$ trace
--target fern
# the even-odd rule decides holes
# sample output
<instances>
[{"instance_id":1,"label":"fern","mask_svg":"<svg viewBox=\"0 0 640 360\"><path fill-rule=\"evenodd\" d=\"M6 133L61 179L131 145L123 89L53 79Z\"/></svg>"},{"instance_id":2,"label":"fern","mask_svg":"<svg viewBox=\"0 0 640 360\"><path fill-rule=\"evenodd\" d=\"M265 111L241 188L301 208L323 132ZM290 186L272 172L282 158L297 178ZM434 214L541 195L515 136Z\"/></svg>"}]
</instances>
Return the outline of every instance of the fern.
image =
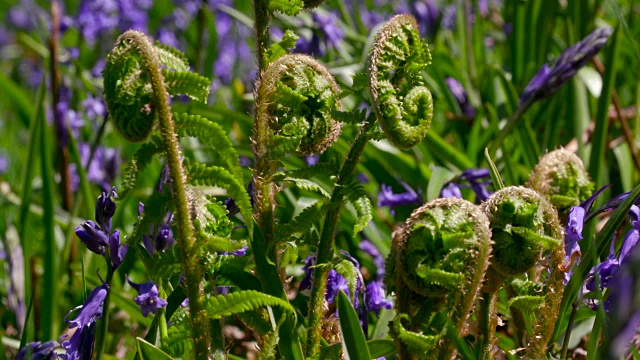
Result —
<instances>
[{"instance_id":1,"label":"fern","mask_svg":"<svg viewBox=\"0 0 640 360\"><path fill-rule=\"evenodd\" d=\"M326 213L326 206L319 202L317 202L307 207L297 216L290 222L281 226L278 230L278 234L280 238L285 239L291 237L296 237L301 238L314 227L319 228L319 224Z\"/></svg>"},{"instance_id":2,"label":"fern","mask_svg":"<svg viewBox=\"0 0 640 360\"><path fill-rule=\"evenodd\" d=\"M219 157L225 164L239 182L243 182L243 178L242 169L240 164L238 155L234 148L233 144L228 137L224 129L218 124L204 117L198 115L180 114L174 113L173 117L179 134L197 138L201 144L213 147Z\"/></svg>"},{"instance_id":3,"label":"fern","mask_svg":"<svg viewBox=\"0 0 640 360\"><path fill-rule=\"evenodd\" d=\"M253 227L252 216L252 208L249 194L245 191L244 187L230 172L223 168L215 166L208 166L197 163L192 163L187 159L185 159L185 168L190 184L197 185L218 186L226 189L230 197L232 197L238 206L248 228L251 233Z\"/></svg>"},{"instance_id":4,"label":"fern","mask_svg":"<svg viewBox=\"0 0 640 360\"><path fill-rule=\"evenodd\" d=\"M406 314L402 314L396 318L393 323L393 330L394 336L398 338L402 343L406 345L412 354L417 354L424 359L429 352L433 352L437 345L440 336L432 335L424 335L406 330L402 325L401 321L405 320L408 321L410 317Z\"/></svg>"},{"instance_id":5,"label":"fern","mask_svg":"<svg viewBox=\"0 0 640 360\"><path fill-rule=\"evenodd\" d=\"M373 217L372 212L372 206L370 201L367 196L363 196L351 202L356 210L356 221L353 234L354 237L368 225L369 221L371 221Z\"/></svg>"},{"instance_id":6,"label":"fern","mask_svg":"<svg viewBox=\"0 0 640 360\"><path fill-rule=\"evenodd\" d=\"M347 282L349 289L349 294L355 301L356 297L356 288L358 284L358 279L360 278L360 274L359 270L352 261L342 259L334 265L335 271L344 277Z\"/></svg>"},{"instance_id":7,"label":"fern","mask_svg":"<svg viewBox=\"0 0 640 360\"><path fill-rule=\"evenodd\" d=\"M153 159L154 156L163 152L162 139L157 136L152 136L151 140L140 147L133 156L123 176L124 178L120 192L120 196L125 197L130 191L136 187L139 175Z\"/></svg>"},{"instance_id":8,"label":"fern","mask_svg":"<svg viewBox=\"0 0 640 360\"><path fill-rule=\"evenodd\" d=\"M326 190L318 184L311 180L294 178L287 177L284 180L292 184L301 189L319 193L324 197L328 199L331 196L327 190Z\"/></svg>"},{"instance_id":9,"label":"fern","mask_svg":"<svg viewBox=\"0 0 640 360\"><path fill-rule=\"evenodd\" d=\"M293 16L298 14L302 9L304 5L303 0L271 0L269 3L269 9L274 12L276 11L288 15Z\"/></svg>"},{"instance_id":10,"label":"fern","mask_svg":"<svg viewBox=\"0 0 640 360\"><path fill-rule=\"evenodd\" d=\"M166 87L169 94L174 96L179 95L187 95L192 99L201 103L206 103L211 87L211 81L208 79L197 74L189 72L176 72L165 69L162 71L164 78Z\"/></svg>"},{"instance_id":11,"label":"fern","mask_svg":"<svg viewBox=\"0 0 640 360\"><path fill-rule=\"evenodd\" d=\"M515 297L509 300L508 305L510 307L516 308L525 314L531 314L539 310L543 306L545 301L545 297L543 296L524 295Z\"/></svg>"},{"instance_id":12,"label":"fern","mask_svg":"<svg viewBox=\"0 0 640 360\"><path fill-rule=\"evenodd\" d=\"M168 45L157 42L154 45L156 53L161 63L169 68L173 69L178 72L186 72L190 71L188 61L184 53Z\"/></svg>"},{"instance_id":13,"label":"fern","mask_svg":"<svg viewBox=\"0 0 640 360\"><path fill-rule=\"evenodd\" d=\"M205 300L205 307L207 311L207 318L214 320L240 313L248 311L252 311L264 306L279 307L283 310L287 317L295 319L295 310L287 301L257 291L247 290L224 295L212 296Z\"/></svg>"},{"instance_id":14,"label":"fern","mask_svg":"<svg viewBox=\"0 0 640 360\"><path fill-rule=\"evenodd\" d=\"M238 318L248 327L257 333L261 335L266 335L272 332L273 330L272 324L260 314L256 312L244 312L237 314Z\"/></svg>"},{"instance_id":15,"label":"fern","mask_svg":"<svg viewBox=\"0 0 640 360\"><path fill-rule=\"evenodd\" d=\"M296 43L299 38L297 35L290 30L286 30L282 37L281 41L275 43L271 45L267 51L267 60L269 64L273 62L284 55L289 54L289 49L294 48Z\"/></svg>"}]
</instances>

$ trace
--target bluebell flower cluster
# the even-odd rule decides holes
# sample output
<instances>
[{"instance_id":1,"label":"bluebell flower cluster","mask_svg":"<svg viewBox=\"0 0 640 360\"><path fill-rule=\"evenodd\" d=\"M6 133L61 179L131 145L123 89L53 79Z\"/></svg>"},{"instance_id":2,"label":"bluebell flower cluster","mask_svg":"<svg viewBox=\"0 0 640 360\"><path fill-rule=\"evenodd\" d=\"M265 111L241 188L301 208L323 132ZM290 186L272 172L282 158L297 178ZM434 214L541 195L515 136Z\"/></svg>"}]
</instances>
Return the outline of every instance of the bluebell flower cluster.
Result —
<instances>
[{"instance_id":1,"label":"bluebell flower cluster","mask_svg":"<svg viewBox=\"0 0 640 360\"><path fill-rule=\"evenodd\" d=\"M231 84L234 74L234 69L238 69L241 73L245 75L245 81L251 81L256 71L251 71L253 64L243 60L252 58L252 53L247 41L248 37L252 34L253 30L234 20L224 9L233 7L233 0L220 0L211 5L214 13L216 30L218 39L216 60L214 64L213 72L215 76L213 84L214 88L222 84L225 85Z\"/></svg>"},{"instance_id":2,"label":"bluebell flower cluster","mask_svg":"<svg viewBox=\"0 0 640 360\"><path fill-rule=\"evenodd\" d=\"M480 168L478 169L470 169L466 170L453 180L445 185L441 191L440 196L444 198L449 197L453 197L462 198L462 194L460 190L462 188L470 187L475 194L477 201L481 202L486 200L491 196L492 192L489 191L489 187L492 183L490 179L490 174L488 168ZM469 184L460 184L461 180Z\"/></svg>"},{"instance_id":3,"label":"bluebell flower cluster","mask_svg":"<svg viewBox=\"0 0 640 360\"><path fill-rule=\"evenodd\" d=\"M112 218L116 209L116 204L111 197L117 198L117 194L114 187L110 193L104 191L98 198L95 209L95 218L96 222L89 220L80 226L75 228L75 232L85 246L91 251L99 255L105 255L107 247L109 250L109 254L108 258L111 264L113 270L117 269L122 262L128 249L127 244L121 246L120 233L118 230L112 230Z\"/></svg>"},{"instance_id":4,"label":"bluebell flower cluster","mask_svg":"<svg viewBox=\"0 0 640 360\"><path fill-rule=\"evenodd\" d=\"M96 287L90 294L83 305L70 311L64 319L71 325L67 328L75 331L71 337L67 333L58 339L67 353L59 355L63 360L68 360L91 359L93 352L95 339L96 321L102 317L103 304L109 290L109 285L103 282L103 285ZM81 310L74 320L66 320L69 315L76 310Z\"/></svg>"},{"instance_id":5,"label":"bluebell flower cluster","mask_svg":"<svg viewBox=\"0 0 640 360\"><path fill-rule=\"evenodd\" d=\"M156 284L151 281L139 284L133 282L127 278L127 282L138 292L138 296L133 300L141 307L142 315L146 317L149 313L156 314L159 309L167 306L169 302L159 297L158 289Z\"/></svg>"},{"instance_id":6,"label":"bluebell flower cluster","mask_svg":"<svg viewBox=\"0 0 640 360\"><path fill-rule=\"evenodd\" d=\"M30 351L30 360L53 360L57 359L57 354L53 351L60 345L55 341L49 341L44 343L37 341L28 344L18 352L15 360L27 360L26 356Z\"/></svg>"},{"instance_id":7,"label":"bluebell flower cluster","mask_svg":"<svg viewBox=\"0 0 640 360\"><path fill-rule=\"evenodd\" d=\"M316 10L311 14L312 24L310 37L302 35L298 40L294 52L303 53L321 57L325 55L329 49L339 49L344 38L344 32L337 22L338 18L335 12L327 12ZM299 24L304 27L304 23Z\"/></svg>"},{"instance_id":8,"label":"bluebell flower cluster","mask_svg":"<svg viewBox=\"0 0 640 360\"><path fill-rule=\"evenodd\" d=\"M463 115L471 118L475 117L476 113L474 107L470 102L468 98L467 93L465 89L461 83L454 78L448 76L445 80L446 84L456 100L458 104Z\"/></svg>"},{"instance_id":9,"label":"bluebell flower cluster","mask_svg":"<svg viewBox=\"0 0 640 360\"><path fill-rule=\"evenodd\" d=\"M519 107L524 108L538 100L544 99L554 93L570 79L594 56L603 48L612 33L612 28L608 27L600 27L595 30L586 37L580 41L564 51L552 66L545 64L535 75L526 86L519 100Z\"/></svg>"}]
</instances>

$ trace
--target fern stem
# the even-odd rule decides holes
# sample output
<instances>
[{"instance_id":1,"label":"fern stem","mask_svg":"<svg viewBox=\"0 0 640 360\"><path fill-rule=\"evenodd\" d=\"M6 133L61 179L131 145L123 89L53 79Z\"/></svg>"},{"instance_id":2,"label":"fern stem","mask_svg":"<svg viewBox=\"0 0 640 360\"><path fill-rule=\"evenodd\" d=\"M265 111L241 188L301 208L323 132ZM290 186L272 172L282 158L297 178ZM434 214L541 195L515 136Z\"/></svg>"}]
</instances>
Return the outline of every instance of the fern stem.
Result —
<instances>
[{"instance_id":1,"label":"fern stem","mask_svg":"<svg viewBox=\"0 0 640 360\"><path fill-rule=\"evenodd\" d=\"M266 53L269 41L269 31L268 26L270 19L269 4L271 0L254 0L255 18L255 25L257 45L258 71L259 74L266 69L268 64L267 62Z\"/></svg>"},{"instance_id":2,"label":"fern stem","mask_svg":"<svg viewBox=\"0 0 640 360\"><path fill-rule=\"evenodd\" d=\"M317 260L308 316L308 335L306 352L308 357L318 353L321 338L320 329L323 311L322 306L324 299L327 278L330 268L322 265L329 263L333 257L334 234L338 223L340 212L345 201L344 193L340 190L352 178L360 158L369 139L371 132L377 124L371 116L356 137L337 178L329 205L329 209L325 218L317 253Z\"/></svg>"},{"instance_id":3,"label":"fern stem","mask_svg":"<svg viewBox=\"0 0 640 360\"><path fill-rule=\"evenodd\" d=\"M193 226L190 220L190 216L186 190L187 181L182 164L180 150L170 109L159 60L153 47L144 34L134 31L126 31L120 39L129 39L139 48L148 69L153 89L154 104L157 108L157 115L164 144L167 163L169 167L175 205L175 218L177 223L182 264L185 276L186 291L188 295L195 355L196 359L208 359L210 348L210 340L207 321L204 315L204 307L201 299L200 288L201 273L196 252Z\"/></svg>"}]
</instances>

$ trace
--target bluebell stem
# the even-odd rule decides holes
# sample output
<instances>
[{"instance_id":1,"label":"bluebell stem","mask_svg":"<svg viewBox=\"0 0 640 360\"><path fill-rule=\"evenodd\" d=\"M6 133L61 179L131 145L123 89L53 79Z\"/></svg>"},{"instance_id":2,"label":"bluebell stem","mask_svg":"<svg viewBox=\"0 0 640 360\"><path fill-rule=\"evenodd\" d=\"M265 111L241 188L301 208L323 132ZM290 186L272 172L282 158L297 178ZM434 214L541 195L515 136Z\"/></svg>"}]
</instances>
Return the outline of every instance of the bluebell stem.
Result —
<instances>
[{"instance_id":1,"label":"bluebell stem","mask_svg":"<svg viewBox=\"0 0 640 360\"><path fill-rule=\"evenodd\" d=\"M407 184L403 182L400 182L407 191L403 193L394 194L391 186L388 186L384 184L381 185L381 190L378 195L378 207L389 206L391 215L395 215L395 207L399 206L408 205L418 205L422 204L422 200L421 200L416 192Z\"/></svg>"},{"instance_id":2,"label":"bluebell stem","mask_svg":"<svg viewBox=\"0 0 640 360\"><path fill-rule=\"evenodd\" d=\"M519 108L524 109L534 102L546 98L557 91L561 87L570 79L595 55L603 48L612 33L612 28L608 27L601 27L596 29L585 38L564 51L552 66L545 64L531 80L525 88L519 100Z\"/></svg>"},{"instance_id":3,"label":"bluebell stem","mask_svg":"<svg viewBox=\"0 0 640 360\"><path fill-rule=\"evenodd\" d=\"M445 78L445 82L451 92L455 98L462 112L465 116L473 118L476 114L475 110L469 100L465 89L461 83L454 78L450 77Z\"/></svg>"},{"instance_id":4,"label":"bluebell stem","mask_svg":"<svg viewBox=\"0 0 640 360\"><path fill-rule=\"evenodd\" d=\"M27 344L23 349L21 349L18 353L15 360L26 360L26 356L29 350L31 355L30 359L35 360L53 360L57 359L57 354L53 351L60 345L55 341L50 341L43 343L38 341Z\"/></svg>"},{"instance_id":5,"label":"bluebell stem","mask_svg":"<svg viewBox=\"0 0 640 360\"><path fill-rule=\"evenodd\" d=\"M67 316L76 310L80 309L80 312L76 318L70 321L65 319L69 324L69 329L76 329L71 338L67 340L68 334L61 336L59 340L66 351L66 354L60 356L63 360L91 359L92 355L95 338L95 331L96 321L102 317L102 306L109 290L109 285L105 283L94 289L88 297L83 305L70 311Z\"/></svg>"},{"instance_id":6,"label":"bluebell stem","mask_svg":"<svg viewBox=\"0 0 640 360\"><path fill-rule=\"evenodd\" d=\"M138 296L133 300L141 307L142 315L146 317L150 312L155 315L157 310L168 305L168 302L158 296L158 289L156 284L151 281L139 284L133 282L127 278L127 281L132 287L138 291Z\"/></svg>"}]
</instances>

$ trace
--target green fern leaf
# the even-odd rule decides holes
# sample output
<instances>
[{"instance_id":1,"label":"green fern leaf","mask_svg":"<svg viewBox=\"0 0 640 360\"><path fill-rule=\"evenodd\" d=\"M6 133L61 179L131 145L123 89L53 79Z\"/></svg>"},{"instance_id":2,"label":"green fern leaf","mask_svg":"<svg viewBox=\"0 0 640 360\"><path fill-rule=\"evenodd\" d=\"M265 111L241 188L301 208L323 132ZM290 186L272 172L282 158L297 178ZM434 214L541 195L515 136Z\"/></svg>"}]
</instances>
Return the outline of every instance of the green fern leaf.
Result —
<instances>
[{"instance_id":1,"label":"green fern leaf","mask_svg":"<svg viewBox=\"0 0 640 360\"><path fill-rule=\"evenodd\" d=\"M518 296L511 299L508 304L509 307L513 307L519 310L525 314L532 314L540 309L544 304L545 300L545 296L538 296L527 295L523 296Z\"/></svg>"},{"instance_id":2,"label":"green fern leaf","mask_svg":"<svg viewBox=\"0 0 640 360\"><path fill-rule=\"evenodd\" d=\"M272 325L269 321L259 314L255 312L243 312L236 315L248 327L257 333L261 335L265 335L273 331Z\"/></svg>"},{"instance_id":3,"label":"green fern leaf","mask_svg":"<svg viewBox=\"0 0 640 360\"><path fill-rule=\"evenodd\" d=\"M301 189L316 192L327 198L331 197L330 193L314 181L306 179L292 178L288 177L284 179L284 180L292 184Z\"/></svg>"},{"instance_id":4,"label":"green fern leaf","mask_svg":"<svg viewBox=\"0 0 640 360\"><path fill-rule=\"evenodd\" d=\"M414 354L418 354L424 356L429 352L433 351L436 347L439 337L435 335L429 335L429 336L409 331L404 328L401 323L402 320L409 320L409 316L406 314L402 314L396 318L393 323L393 330L398 339L400 339L409 349Z\"/></svg>"},{"instance_id":5,"label":"green fern leaf","mask_svg":"<svg viewBox=\"0 0 640 360\"><path fill-rule=\"evenodd\" d=\"M211 87L211 81L207 78L191 72L177 72L166 69L162 71L164 77L167 90L170 95L187 95L192 99L201 103L206 103Z\"/></svg>"},{"instance_id":6,"label":"green fern leaf","mask_svg":"<svg viewBox=\"0 0 640 360\"><path fill-rule=\"evenodd\" d=\"M238 206L250 233L253 229L252 214L252 208L249 194L245 191L244 187L230 172L223 168L215 166L208 166L197 163L192 163L187 159L185 159L185 170L191 184L196 185L218 186L224 188L228 191L228 195L232 198Z\"/></svg>"},{"instance_id":7,"label":"green fern leaf","mask_svg":"<svg viewBox=\"0 0 640 360\"><path fill-rule=\"evenodd\" d=\"M259 355L258 360L270 360L276 358L276 347L280 338L279 338L277 330L262 338L266 337L266 341L262 343L261 350Z\"/></svg>"},{"instance_id":8,"label":"green fern leaf","mask_svg":"<svg viewBox=\"0 0 640 360\"><path fill-rule=\"evenodd\" d=\"M278 230L278 237L282 239L292 238L290 237L300 238L313 229L313 227L319 228L319 225L323 218L326 212L326 206L319 202L317 202L302 210L291 222L281 226Z\"/></svg>"},{"instance_id":9,"label":"green fern leaf","mask_svg":"<svg viewBox=\"0 0 640 360\"><path fill-rule=\"evenodd\" d=\"M332 110L332 117L337 120L344 123L351 124L359 124L363 123L366 119L367 115L367 109L355 109L351 111L346 111Z\"/></svg>"},{"instance_id":10,"label":"green fern leaf","mask_svg":"<svg viewBox=\"0 0 640 360\"><path fill-rule=\"evenodd\" d=\"M359 276L359 270L352 261L342 259L333 267L338 273L344 277L347 282L349 289L349 296L353 299Z\"/></svg>"},{"instance_id":11,"label":"green fern leaf","mask_svg":"<svg viewBox=\"0 0 640 360\"><path fill-rule=\"evenodd\" d=\"M368 88L370 84L369 75L367 72L356 72L356 73L352 75L353 83L352 87L354 91L361 90Z\"/></svg>"},{"instance_id":12,"label":"green fern leaf","mask_svg":"<svg viewBox=\"0 0 640 360\"><path fill-rule=\"evenodd\" d=\"M269 153L272 158L279 158L283 157L286 153L290 153L294 152L300 145L303 137L302 135L294 137L288 136L274 135L270 143Z\"/></svg>"},{"instance_id":13,"label":"green fern leaf","mask_svg":"<svg viewBox=\"0 0 640 360\"><path fill-rule=\"evenodd\" d=\"M370 199L366 196L363 196L352 202L353 205L356 210L357 218L355 223L353 236L355 237L358 233L364 229L373 218L372 213L372 207Z\"/></svg>"},{"instance_id":14,"label":"green fern leaf","mask_svg":"<svg viewBox=\"0 0 640 360\"><path fill-rule=\"evenodd\" d=\"M286 30L283 36L281 41L273 44L269 47L267 54L268 63L272 63L282 56L291 52L289 49L293 49L299 37L294 33L290 30Z\"/></svg>"},{"instance_id":15,"label":"green fern leaf","mask_svg":"<svg viewBox=\"0 0 640 360\"><path fill-rule=\"evenodd\" d=\"M324 176L329 177L335 175L339 169L339 163L336 161L331 161L327 163L321 163L313 166L301 168L287 172L287 177L294 178L310 179L317 176Z\"/></svg>"},{"instance_id":16,"label":"green fern leaf","mask_svg":"<svg viewBox=\"0 0 640 360\"><path fill-rule=\"evenodd\" d=\"M220 319L224 317L248 311L252 311L265 306L278 306L283 310L287 317L295 318L295 309L285 300L278 298L253 290L246 290L225 295L221 295L210 297L205 300L205 307L207 311L207 317L213 320Z\"/></svg>"},{"instance_id":17,"label":"green fern leaf","mask_svg":"<svg viewBox=\"0 0 640 360\"><path fill-rule=\"evenodd\" d=\"M169 68L173 69L178 72L190 72L188 61L184 53L168 45L157 42L154 45L156 52L161 63Z\"/></svg>"},{"instance_id":18,"label":"green fern leaf","mask_svg":"<svg viewBox=\"0 0 640 360\"><path fill-rule=\"evenodd\" d=\"M204 117L197 115L191 115L184 113L174 113L173 116L179 134L197 138L202 145L211 146L216 150L217 154L238 181L243 183L242 169L240 164L238 155L234 148L233 144L228 137L224 129L218 124Z\"/></svg>"},{"instance_id":19,"label":"green fern leaf","mask_svg":"<svg viewBox=\"0 0 640 360\"><path fill-rule=\"evenodd\" d=\"M302 9L305 3L301 0L271 0L269 4L269 9L274 12L278 12L282 13L286 15L294 16L298 14Z\"/></svg>"},{"instance_id":20,"label":"green fern leaf","mask_svg":"<svg viewBox=\"0 0 640 360\"><path fill-rule=\"evenodd\" d=\"M143 144L134 154L124 174L124 180L119 192L120 196L124 198L128 193L128 192L136 187L139 174L145 169L148 164L150 164L154 156L163 152L162 141L159 136L153 136L149 142Z\"/></svg>"}]
</instances>

